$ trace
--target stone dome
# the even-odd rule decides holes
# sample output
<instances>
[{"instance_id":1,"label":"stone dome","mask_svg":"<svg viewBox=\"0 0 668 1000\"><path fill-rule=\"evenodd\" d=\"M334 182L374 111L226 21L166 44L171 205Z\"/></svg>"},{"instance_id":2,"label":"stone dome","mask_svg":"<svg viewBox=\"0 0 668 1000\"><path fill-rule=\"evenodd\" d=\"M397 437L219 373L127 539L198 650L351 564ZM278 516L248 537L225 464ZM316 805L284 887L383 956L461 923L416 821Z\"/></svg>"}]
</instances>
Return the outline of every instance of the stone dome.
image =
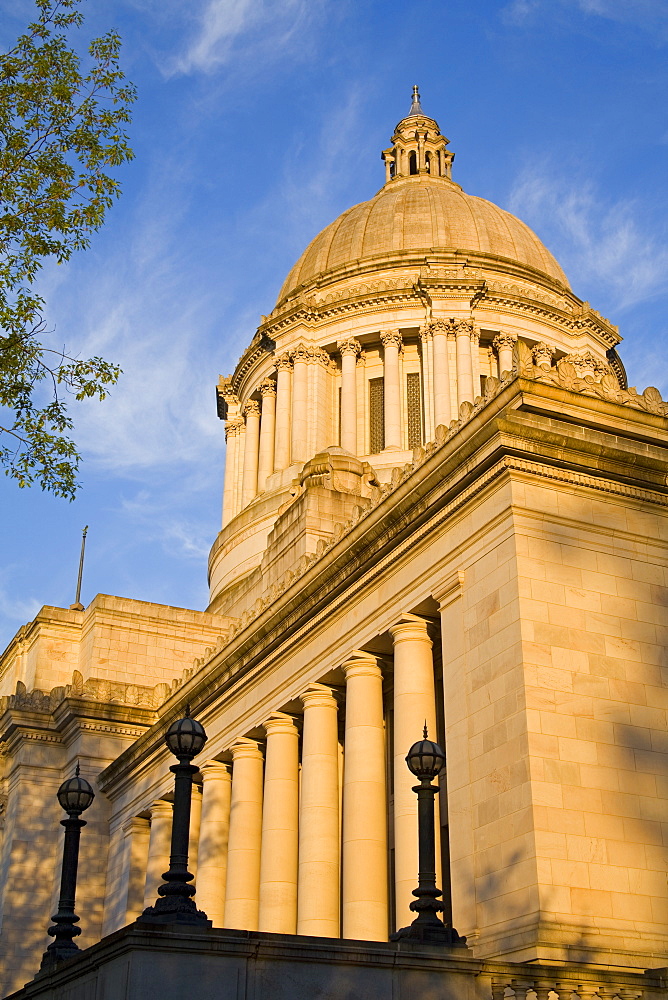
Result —
<instances>
[{"instance_id":1,"label":"stone dome","mask_svg":"<svg viewBox=\"0 0 668 1000\"><path fill-rule=\"evenodd\" d=\"M446 178L421 173L415 176L395 176L371 199L347 210L315 237L288 274L278 298L279 304L298 287L309 283L318 276L354 262L359 263L387 255L439 251L459 251L504 258L539 271L569 289L569 283L558 263L532 230L516 217L485 199L467 194L457 184Z\"/></svg>"}]
</instances>

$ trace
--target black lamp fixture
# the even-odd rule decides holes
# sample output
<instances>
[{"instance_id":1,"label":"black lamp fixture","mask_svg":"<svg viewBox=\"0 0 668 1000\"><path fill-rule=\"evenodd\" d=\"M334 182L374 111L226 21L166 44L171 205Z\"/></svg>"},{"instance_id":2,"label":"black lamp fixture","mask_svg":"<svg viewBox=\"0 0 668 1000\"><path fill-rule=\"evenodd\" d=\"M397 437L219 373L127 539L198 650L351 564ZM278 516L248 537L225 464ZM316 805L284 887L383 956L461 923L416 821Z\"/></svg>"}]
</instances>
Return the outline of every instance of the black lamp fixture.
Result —
<instances>
[{"instance_id":1,"label":"black lamp fixture","mask_svg":"<svg viewBox=\"0 0 668 1000\"><path fill-rule=\"evenodd\" d=\"M43 955L40 968L47 969L73 956L80 950L73 939L81 933L81 929L77 925L79 918L75 912L75 902L80 836L81 830L87 823L79 817L93 802L95 793L88 781L80 775L80 769L77 763L74 777L68 779L62 783L57 792L57 798L64 811L68 813L68 818L60 821L65 831L58 912L51 918L53 923L48 929L48 934L55 938Z\"/></svg>"},{"instance_id":2,"label":"black lamp fixture","mask_svg":"<svg viewBox=\"0 0 668 1000\"><path fill-rule=\"evenodd\" d=\"M434 806L435 795L440 791L439 787L430 783L438 776L445 764L445 753L439 744L428 739L428 730L425 722L423 739L412 745L406 758L408 768L420 781L420 785L412 787L418 798L418 825L419 859L418 888L412 891L417 898L410 904L410 909L418 914L416 918L409 926L400 929L391 936L392 941L411 940L425 944L465 946L466 938L460 936L453 927L445 924L439 915L445 908L440 898L443 892L436 887Z\"/></svg>"},{"instance_id":3,"label":"black lamp fixture","mask_svg":"<svg viewBox=\"0 0 668 1000\"><path fill-rule=\"evenodd\" d=\"M188 870L189 833L193 776L199 772L199 768L192 764L192 760L203 748L208 738L202 725L190 716L190 706L186 706L186 715L172 723L165 734L166 745L178 759L178 763L169 767L175 776L170 862L169 870L162 875L164 882L158 888L158 898L153 906L146 908L139 919L156 923L186 923L192 925L212 926L206 914L198 909L192 898L195 894L195 887L189 884L195 878Z\"/></svg>"}]
</instances>

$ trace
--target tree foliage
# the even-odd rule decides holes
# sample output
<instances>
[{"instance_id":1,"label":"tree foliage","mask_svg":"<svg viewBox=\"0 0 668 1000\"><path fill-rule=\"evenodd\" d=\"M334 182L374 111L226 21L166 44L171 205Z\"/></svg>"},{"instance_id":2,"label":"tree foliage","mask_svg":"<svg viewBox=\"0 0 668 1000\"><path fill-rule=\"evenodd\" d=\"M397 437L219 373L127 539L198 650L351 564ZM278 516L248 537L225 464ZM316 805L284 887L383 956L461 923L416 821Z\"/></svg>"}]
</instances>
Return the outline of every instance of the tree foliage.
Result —
<instances>
[{"instance_id":1,"label":"tree foliage","mask_svg":"<svg viewBox=\"0 0 668 1000\"><path fill-rule=\"evenodd\" d=\"M74 427L67 403L92 397L104 399L109 386L118 380L120 369L97 356L84 360L45 346L44 301L34 286L45 260L67 261L74 252L88 247L92 233L101 227L108 209L120 193L119 183L108 171L133 158L125 130L136 94L119 67L120 37L114 30L90 42L85 66L68 38L82 23L81 0L36 0L36 19L10 50L0 55L0 408L0 462L21 487L35 483L56 494L72 500L78 487L77 474L80 458L75 443L67 434Z\"/></svg>"}]
</instances>

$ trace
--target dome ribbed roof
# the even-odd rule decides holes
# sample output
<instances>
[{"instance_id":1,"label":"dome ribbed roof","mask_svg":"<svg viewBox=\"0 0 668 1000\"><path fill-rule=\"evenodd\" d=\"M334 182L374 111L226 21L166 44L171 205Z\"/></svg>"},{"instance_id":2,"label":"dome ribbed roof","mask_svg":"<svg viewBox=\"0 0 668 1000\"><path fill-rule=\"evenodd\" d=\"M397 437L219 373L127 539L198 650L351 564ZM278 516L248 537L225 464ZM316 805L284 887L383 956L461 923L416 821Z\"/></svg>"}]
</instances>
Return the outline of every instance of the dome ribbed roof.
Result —
<instances>
[{"instance_id":1,"label":"dome ribbed roof","mask_svg":"<svg viewBox=\"0 0 668 1000\"><path fill-rule=\"evenodd\" d=\"M392 180L374 198L350 208L315 237L288 274L278 298L278 303L300 285L306 284L318 275L346 264L398 251L462 250L504 257L542 272L568 288L568 280L555 259L529 227L514 216L488 201L464 193L459 186L444 179L422 175Z\"/></svg>"}]
</instances>

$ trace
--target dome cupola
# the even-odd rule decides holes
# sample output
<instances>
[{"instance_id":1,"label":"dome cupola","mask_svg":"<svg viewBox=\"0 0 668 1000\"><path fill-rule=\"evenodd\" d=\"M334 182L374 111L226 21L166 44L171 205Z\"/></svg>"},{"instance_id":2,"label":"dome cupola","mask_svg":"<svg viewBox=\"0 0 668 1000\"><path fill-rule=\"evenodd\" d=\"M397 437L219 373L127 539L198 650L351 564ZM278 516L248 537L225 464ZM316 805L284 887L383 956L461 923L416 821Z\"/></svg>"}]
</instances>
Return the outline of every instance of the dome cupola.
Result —
<instances>
[{"instance_id":1,"label":"dome cupola","mask_svg":"<svg viewBox=\"0 0 668 1000\"><path fill-rule=\"evenodd\" d=\"M393 146L385 150L381 155L386 167L386 183L396 178L423 174L451 180L451 171L454 154L446 149L450 141L441 134L437 122L423 113L417 84L413 88L412 104L408 115L397 124L392 139Z\"/></svg>"}]
</instances>

